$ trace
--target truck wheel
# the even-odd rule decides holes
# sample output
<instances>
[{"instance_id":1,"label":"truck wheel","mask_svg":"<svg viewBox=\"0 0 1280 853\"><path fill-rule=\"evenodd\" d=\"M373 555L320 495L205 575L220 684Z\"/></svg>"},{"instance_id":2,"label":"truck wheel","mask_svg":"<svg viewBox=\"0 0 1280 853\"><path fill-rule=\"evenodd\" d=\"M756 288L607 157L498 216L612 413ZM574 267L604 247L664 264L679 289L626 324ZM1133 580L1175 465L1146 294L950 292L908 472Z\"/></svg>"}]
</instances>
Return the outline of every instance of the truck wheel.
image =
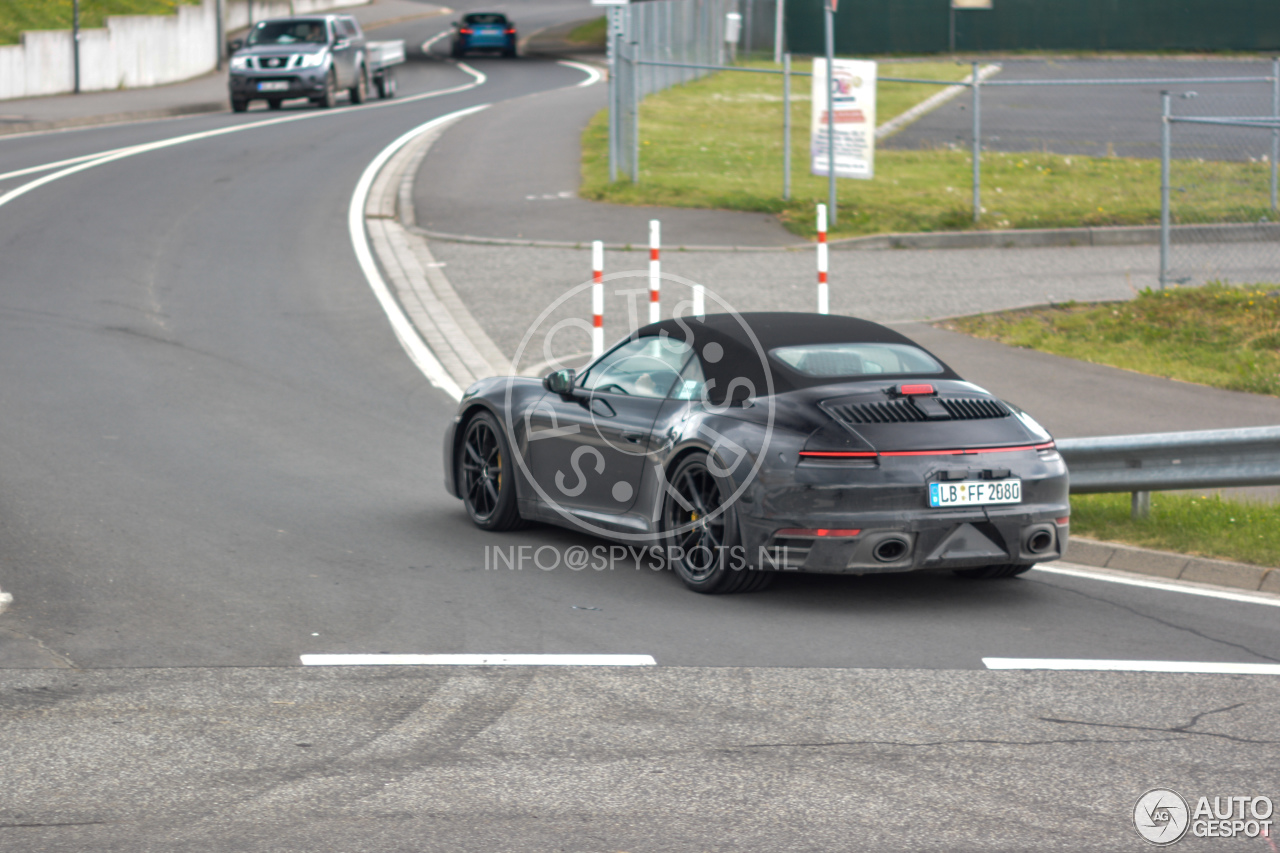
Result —
<instances>
[{"instance_id":1,"label":"truck wheel","mask_svg":"<svg viewBox=\"0 0 1280 853\"><path fill-rule=\"evenodd\" d=\"M377 79L378 95L383 99L389 99L394 97L396 93L396 82L392 69L388 68L381 73Z\"/></svg>"},{"instance_id":2,"label":"truck wheel","mask_svg":"<svg viewBox=\"0 0 1280 853\"><path fill-rule=\"evenodd\" d=\"M243 99L232 99L231 104L233 111L238 113L245 112L248 107L248 101Z\"/></svg>"},{"instance_id":3,"label":"truck wheel","mask_svg":"<svg viewBox=\"0 0 1280 853\"><path fill-rule=\"evenodd\" d=\"M336 80L334 71L331 69L326 79L326 87L324 93L313 101L319 106L324 109L329 109L335 106L337 94Z\"/></svg>"},{"instance_id":4,"label":"truck wheel","mask_svg":"<svg viewBox=\"0 0 1280 853\"><path fill-rule=\"evenodd\" d=\"M356 105L364 103L367 99L368 95L368 75L365 67L361 66L358 70L356 84L348 90L351 104Z\"/></svg>"}]
</instances>

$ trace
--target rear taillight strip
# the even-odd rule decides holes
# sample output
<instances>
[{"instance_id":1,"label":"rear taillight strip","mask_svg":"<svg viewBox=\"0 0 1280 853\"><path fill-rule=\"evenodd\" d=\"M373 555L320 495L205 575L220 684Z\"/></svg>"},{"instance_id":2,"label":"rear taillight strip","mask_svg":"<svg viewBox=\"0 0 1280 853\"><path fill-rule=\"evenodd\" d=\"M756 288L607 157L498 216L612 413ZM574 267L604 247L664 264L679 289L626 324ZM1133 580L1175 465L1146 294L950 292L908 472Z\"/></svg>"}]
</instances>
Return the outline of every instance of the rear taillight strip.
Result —
<instances>
[{"instance_id":1,"label":"rear taillight strip","mask_svg":"<svg viewBox=\"0 0 1280 853\"><path fill-rule=\"evenodd\" d=\"M811 458L861 458L948 455L970 455L990 453L1028 451L1033 450L1037 451L1055 449L1053 441L1045 444L973 449L957 449L910 451L857 452L817 451L800 451L799 456Z\"/></svg>"}]
</instances>

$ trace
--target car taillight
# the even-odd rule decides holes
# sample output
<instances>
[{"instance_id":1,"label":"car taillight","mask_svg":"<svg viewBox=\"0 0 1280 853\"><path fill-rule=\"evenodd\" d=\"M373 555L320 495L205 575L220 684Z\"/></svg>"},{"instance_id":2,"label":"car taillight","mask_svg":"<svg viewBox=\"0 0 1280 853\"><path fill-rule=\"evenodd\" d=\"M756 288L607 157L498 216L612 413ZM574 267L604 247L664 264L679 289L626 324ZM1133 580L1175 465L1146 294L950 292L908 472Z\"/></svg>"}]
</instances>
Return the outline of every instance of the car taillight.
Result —
<instances>
[{"instance_id":1,"label":"car taillight","mask_svg":"<svg viewBox=\"0 0 1280 853\"><path fill-rule=\"evenodd\" d=\"M468 27L460 28L459 33L463 35L468 35L472 34L473 30Z\"/></svg>"},{"instance_id":2,"label":"car taillight","mask_svg":"<svg viewBox=\"0 0 1280 853\"><path fill-rule=\"evenodd\" d=\"M929 384L903 384L898 386L897 391L900 396L927 395L932 395L936 393L933 385Z\"/></svg>"},{"instance_id":3,"label":"car taillight","mask_svg":"<svg viewBox=\"0 0 1280 853\"><path fill-rule=\"evenodd\" d=\"M1065 526L1069 525L1069 516L1055 519L1056 525L1061 526Z\"/></svg>"},{"instance_id":4,"label":"car taillight","mask_svg":"<svg viewBox=\"0 0 1280 853\"><path fill-rule=\"evenodd\" d=\"M506 35L513 35L517 32L516 31L514 27L510 27L505 30Z\"/></svg>"},{"instance_id":5,"label":"car taillight","mask_svg":"<svg viewBox=\"0 0 1280 853\"><path fill-rule=\"evenodd\" d=\"M788 529L779 529L774 536L787 538L796 537L802 537L825 538L829 537L840 538L851 538L860 535L862 529L805 529L792 528Z\"/></svg>"}]
</instances>

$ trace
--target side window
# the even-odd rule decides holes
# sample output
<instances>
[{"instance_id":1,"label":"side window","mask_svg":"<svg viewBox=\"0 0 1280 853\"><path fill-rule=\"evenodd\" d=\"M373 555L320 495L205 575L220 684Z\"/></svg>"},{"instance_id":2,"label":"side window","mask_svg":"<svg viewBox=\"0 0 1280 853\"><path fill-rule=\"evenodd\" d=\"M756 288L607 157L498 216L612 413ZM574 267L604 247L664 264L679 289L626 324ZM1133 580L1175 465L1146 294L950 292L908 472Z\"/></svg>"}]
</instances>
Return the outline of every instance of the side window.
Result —
<instances>
[{"instance_id":1,"label":"side window","mask_svg":"<svg viewBox=\"0 0 1280 853\"><path fill-rule=\"evenodd\" d=\"M354 38L359 38L362 34L358 22L353 18L343 18L347 31L347 35Z\"/></svg>"},{"instance_id":2,"label":"side window","mask_svg":"<svg viewBox=\"0 0 1280 853\"><path fill-rule=\"evenodd\" d=\"M586 372L580 381L582 388L598 392L650 398L663 398L667 396L679 376L680 369L689 357L689 347L681 341L671 338L647 337L626 343L606 355Z\"/></svg>"},{"instance_id":3,"label":"side window","mask_svg":"<svg viewBox=\"0 0 1280 853\"><path fill-rule=\"evenodd\" d=\"M705 376L699 357L692 357L680 374L677 382L673 385L671 396L675 400L689 401L702 399L705 386Z\"/></svg>"}]
</instances>

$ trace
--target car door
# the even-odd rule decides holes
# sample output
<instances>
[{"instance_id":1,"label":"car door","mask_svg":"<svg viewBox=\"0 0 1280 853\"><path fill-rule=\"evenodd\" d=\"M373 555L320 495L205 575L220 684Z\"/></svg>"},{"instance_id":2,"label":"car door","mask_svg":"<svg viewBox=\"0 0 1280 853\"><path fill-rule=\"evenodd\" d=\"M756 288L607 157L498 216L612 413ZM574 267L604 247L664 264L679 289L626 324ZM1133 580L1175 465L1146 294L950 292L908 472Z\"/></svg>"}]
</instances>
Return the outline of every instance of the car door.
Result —
<instances>
[{"instance_id":1,"label":"car door","mask_svg":"<svg viewBox=\"0 0 1280 853\"><path fill-rule=\"evenodd\" d=\"M548 393L525 412L526 455L530 472L543 500L561 509L616 514L627 512L635 503L645 476L650 476L649 454L656 449L652 426L689 353L686 344L649 337L621 344L582 373L571 396Z\"/></svg>"},{"instance_id":2,"label":"car door","mask_svg":"<svg viewBox=\"0 0 1280 853\"><path fill-rule=\"evenodd\" d=\"M337 18L332 21L332 28L333 39L331 43L331 48L338 89L350 88L355 78L355 56L357 49L351 33L351 28L343 19Z\"/></svg>"}]
</instances>

